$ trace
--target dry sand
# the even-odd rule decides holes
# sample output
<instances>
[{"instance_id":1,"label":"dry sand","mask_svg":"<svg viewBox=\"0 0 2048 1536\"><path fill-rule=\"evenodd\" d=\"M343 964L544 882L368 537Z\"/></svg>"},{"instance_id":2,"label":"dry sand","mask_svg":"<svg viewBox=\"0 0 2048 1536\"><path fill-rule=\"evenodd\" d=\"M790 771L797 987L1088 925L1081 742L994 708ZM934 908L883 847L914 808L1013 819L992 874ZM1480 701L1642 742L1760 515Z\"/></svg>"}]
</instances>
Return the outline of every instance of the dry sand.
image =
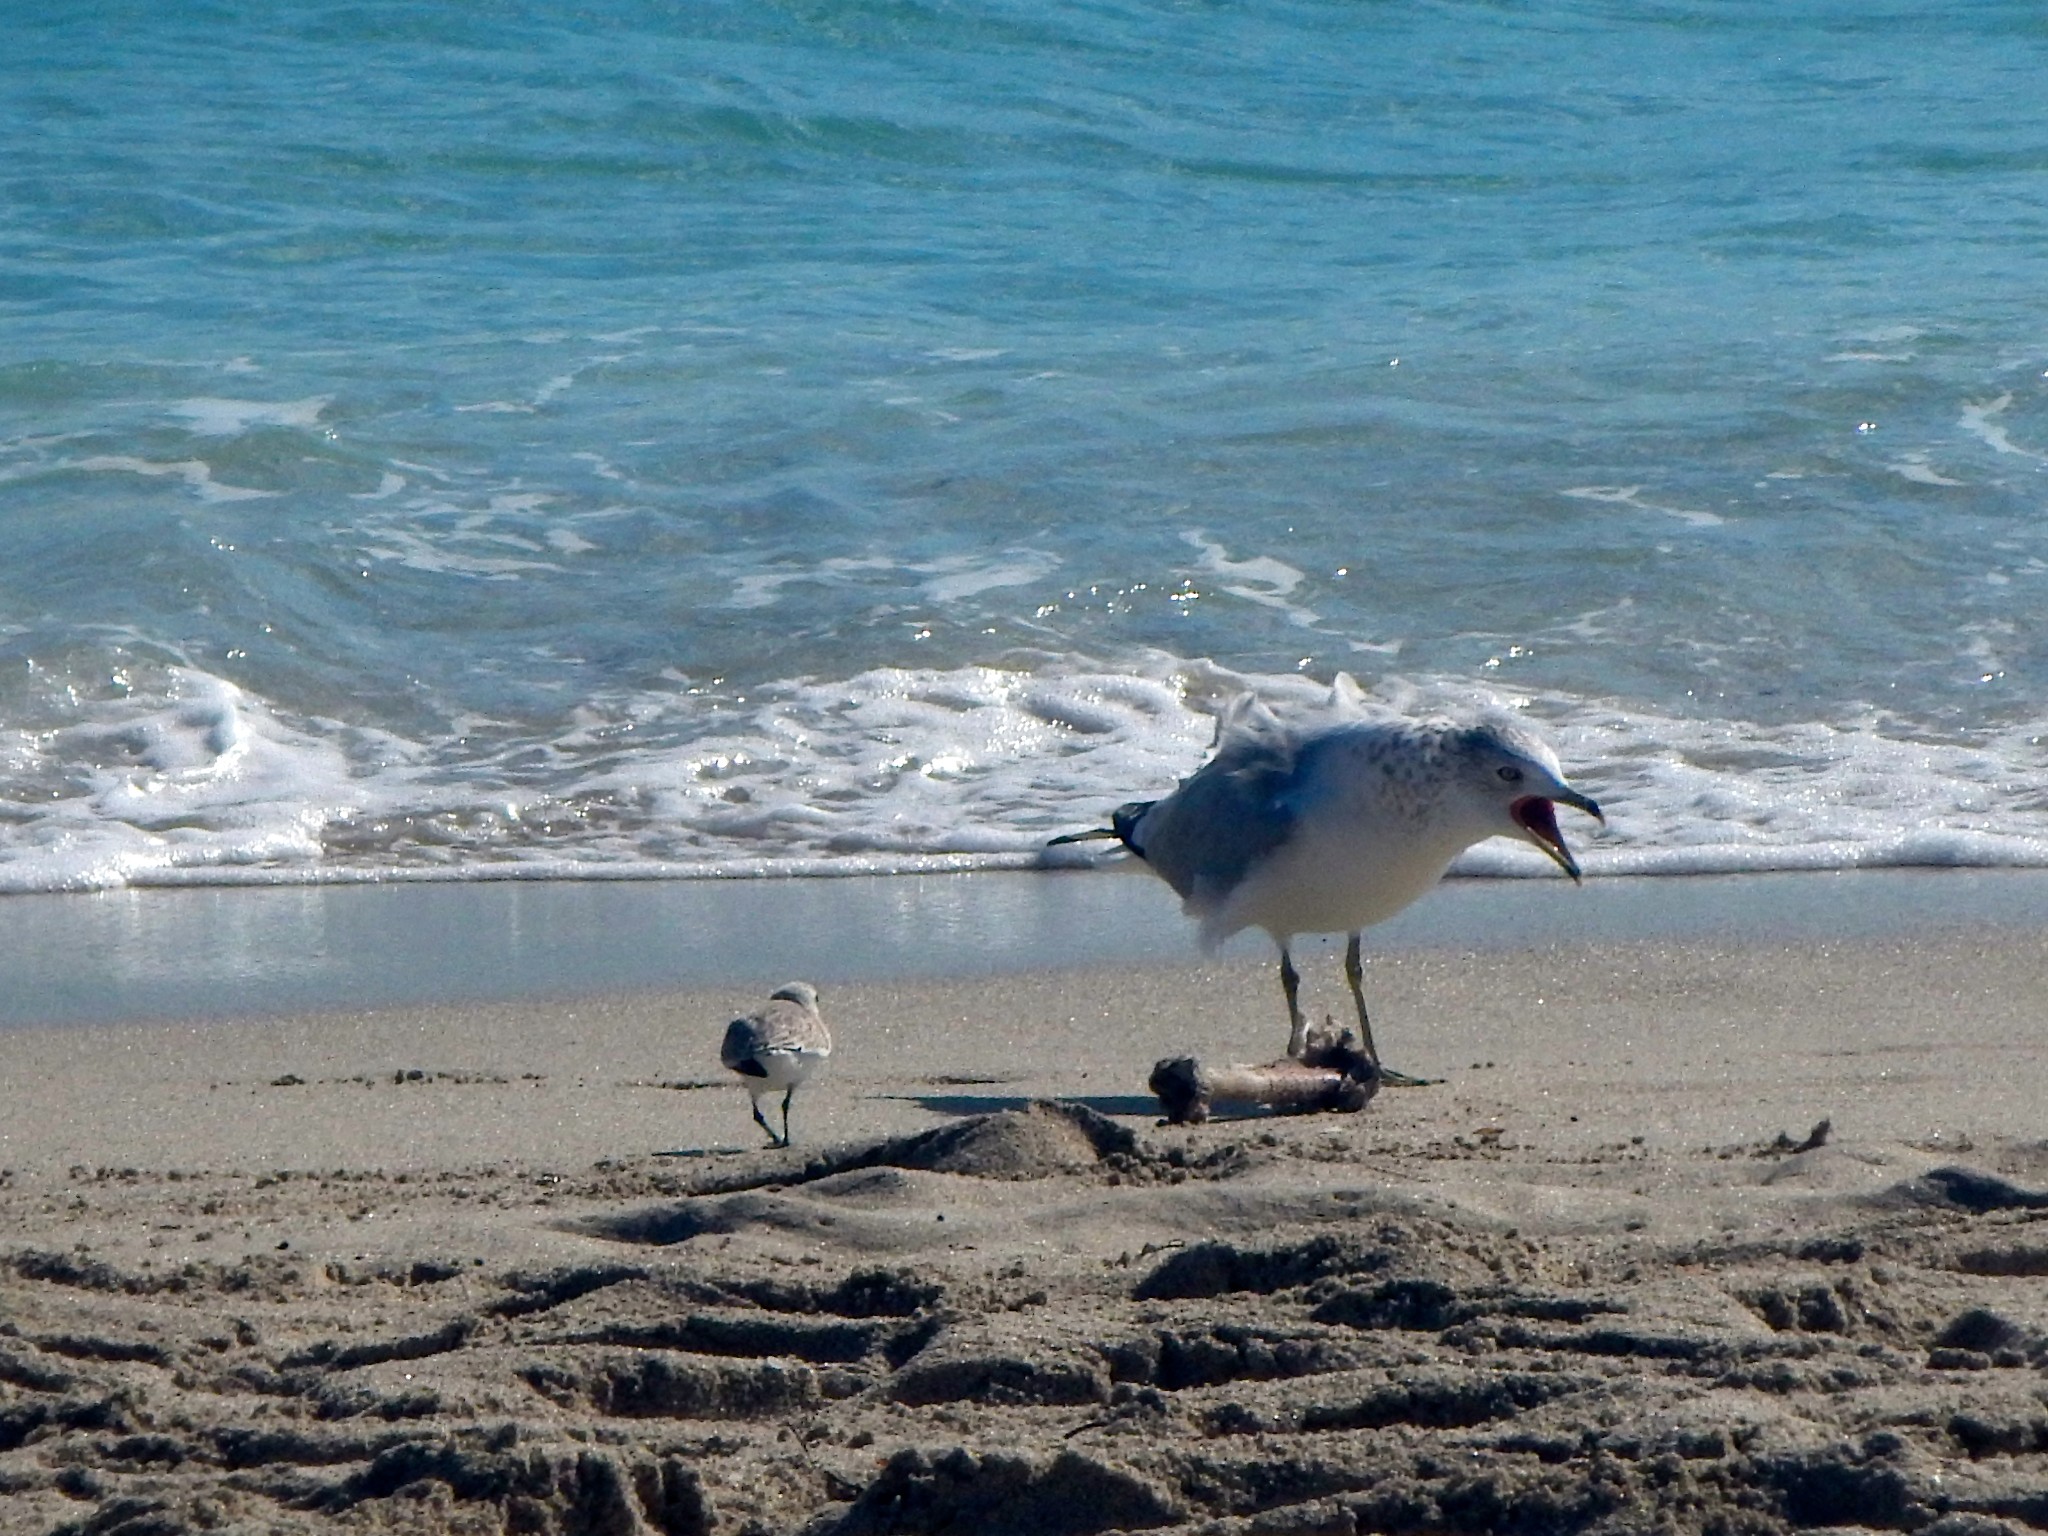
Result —
<instances>
[{"instance_id":1,"label":"dry sand","mask_svg":"<svg viewBox=\"0 0 2048 1536\"><path fill-rule=\"evenodd\" d=\"M1157 1057L1266 1060L1286 1038L1271 967L1249 960L826 989L837 1056L794 1106L795 1149L768 1151L714 1056L722 1023L781 980L708 992L225 1023L0 1032L0 1531L160 1536L199 1531L1003 1533L1916 1530L1947 1536L2048 1527L2048 934L2022 925L1979 935L1406 951L1374 961L1367 981L1389 1063L1445 1082L1382 1092L1363 1114L1158 1126L1142 1085ZM1342 1002L1327 957L1310 974L1322 1007Z\"/></svg>"}]
</instances>

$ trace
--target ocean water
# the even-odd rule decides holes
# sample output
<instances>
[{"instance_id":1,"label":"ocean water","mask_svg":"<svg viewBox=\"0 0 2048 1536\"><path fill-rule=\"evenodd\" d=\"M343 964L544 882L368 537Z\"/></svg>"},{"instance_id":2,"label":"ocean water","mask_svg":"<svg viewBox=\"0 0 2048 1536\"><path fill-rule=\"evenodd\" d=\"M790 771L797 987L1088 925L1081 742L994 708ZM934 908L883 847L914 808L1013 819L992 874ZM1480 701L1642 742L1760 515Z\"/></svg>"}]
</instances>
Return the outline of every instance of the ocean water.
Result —
<instances>
[{"instance_id":1,"label":"ocean water","mask_svg":"<svg viewBox=\"0 0 2048 1536\"><path fill-rule=\"evenodd\" d=\"M1936 10L1895 0L1257 0L436 3L46 6L9 18L0 95L0 890L416 878L752 875L1031 866L1046 840L1190 772L1237 691L1311 708L1341 671L1403 710L1504 703L1535 721L1612 819L1574 836L1591 874L2048 862L2048 15L2015 0ZM1465 869L1545 871L1535 851L1494 842Z\"/></svg>"}]
</instances>

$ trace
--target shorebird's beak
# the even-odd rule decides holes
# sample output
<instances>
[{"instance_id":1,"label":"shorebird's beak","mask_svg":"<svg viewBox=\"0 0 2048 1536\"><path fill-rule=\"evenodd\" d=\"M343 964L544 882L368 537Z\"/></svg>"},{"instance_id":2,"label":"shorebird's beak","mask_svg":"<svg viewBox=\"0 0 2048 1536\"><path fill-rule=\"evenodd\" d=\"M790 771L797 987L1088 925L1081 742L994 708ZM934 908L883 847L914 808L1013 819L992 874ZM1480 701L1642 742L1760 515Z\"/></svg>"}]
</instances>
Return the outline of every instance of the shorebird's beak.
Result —
<instances>
[{"instance_id":1,"label":"shorebird's beak","mask_svg":"<svg viewBox=\"0 0 2048 1536\"><path fill-rule=\"evenodd\" d=\"M1574 791L1562 788L1555 798L1531 795L1517 800L1510 806L1510 815L1531 842L1543 850L1576 882L1582 877L1580 867L1564 840L1555 817L1555 804L1564 804L1585 812L1604 824L1604 816L1595 801Z\"/></svg>"}]
</instances>

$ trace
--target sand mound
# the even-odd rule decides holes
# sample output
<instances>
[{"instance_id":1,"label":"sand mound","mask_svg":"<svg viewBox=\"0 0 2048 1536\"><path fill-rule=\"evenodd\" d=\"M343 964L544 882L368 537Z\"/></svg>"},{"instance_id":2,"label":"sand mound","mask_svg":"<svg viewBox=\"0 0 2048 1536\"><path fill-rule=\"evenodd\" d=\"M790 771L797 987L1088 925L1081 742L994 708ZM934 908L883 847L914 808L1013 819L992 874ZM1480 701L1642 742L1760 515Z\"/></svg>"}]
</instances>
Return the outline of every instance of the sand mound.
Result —
<instances>
[{"instance_id":1,"label":"sand mound","mask_svg":"<svg viewBox=\"0 0 2048 1536\"><path fill-rule=\"evenodd\" d=\"M983 1178L1008 1180L1041 1179L1090 1169L1108 1157L1135 1155L1138 1143L1133 1133L1084 1106L1051 1101L1036 1101L1025 1108L972 1117L885 1147L881 1160L897 1166Z\"/></svg>"},{"instance_id":2,"label":"sand mound","mask_svg":"<svg viewBox=\"0 0 2048 1536\"><path fill-rule=\"evenodd\" d=\"M1042 1100L1017 1109L972 1116L920 1134L819 1154L794 1173L772 1167L705 1180L705 1191L683 1202L613 1211L564 1223L569 1229L614 1241L659 1246L742 1232L810 1233L876 1249L906 1246L885 1215L925 1199L919 1179L929 1173L1005 1183L1089 1176L1106 1167L1142 1174L1148 1158L1134 1133L1084 1106Z\"/></svg>"}]
</instances>

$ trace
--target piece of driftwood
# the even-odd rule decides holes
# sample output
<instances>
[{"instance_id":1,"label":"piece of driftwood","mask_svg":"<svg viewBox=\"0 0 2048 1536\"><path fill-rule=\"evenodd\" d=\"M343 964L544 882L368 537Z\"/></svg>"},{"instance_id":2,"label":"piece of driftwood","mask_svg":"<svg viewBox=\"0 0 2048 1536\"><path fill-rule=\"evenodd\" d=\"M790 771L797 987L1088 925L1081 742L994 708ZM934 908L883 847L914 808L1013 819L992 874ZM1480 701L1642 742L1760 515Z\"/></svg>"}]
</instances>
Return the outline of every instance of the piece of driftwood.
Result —
<instances>
[{"instance_id":1,"label":"piece of driftwood","mask_svg":"<svg viewBox=\"0 0 2048 1536\"><path fill-rule=\"evenodd\" d=\"M1160 1101L1165 1121L1173 1125L1207 1121L1215 1103L1229 1103L1263 1107L1279 1115L1362 1110L1380 1088L1381 1070L1359 1047L1355 1033L1328 1023L1310 1030L1301 1056L1258 1065L1203 1066L1196 1057L1166 1058L1156 1064L1147 1084Z\"/></svg>"}]
</instances>

